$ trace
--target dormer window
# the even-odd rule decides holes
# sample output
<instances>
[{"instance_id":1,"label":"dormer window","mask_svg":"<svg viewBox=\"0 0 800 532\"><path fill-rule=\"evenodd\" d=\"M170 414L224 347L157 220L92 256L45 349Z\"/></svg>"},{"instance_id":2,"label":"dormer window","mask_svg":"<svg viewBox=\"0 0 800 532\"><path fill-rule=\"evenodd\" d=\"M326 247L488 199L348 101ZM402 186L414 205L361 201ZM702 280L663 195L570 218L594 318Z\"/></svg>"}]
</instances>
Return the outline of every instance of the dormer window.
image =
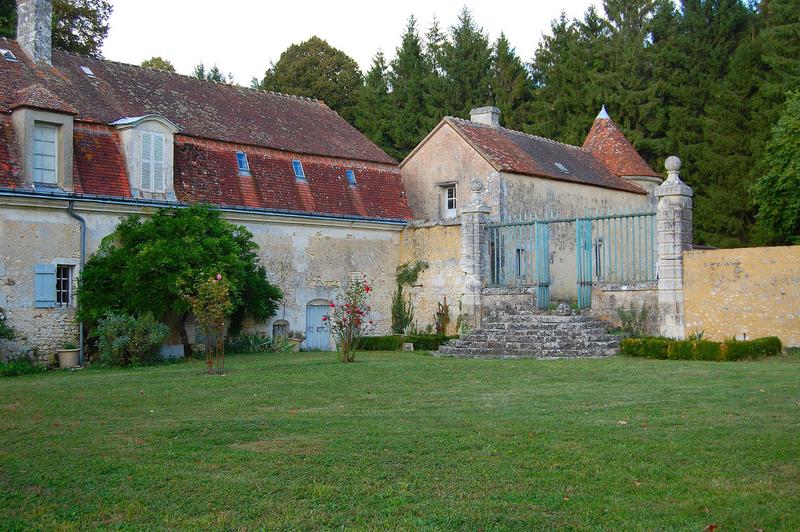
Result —
<instances>
[{"instance_id":1,"label":"dormer window","mask_svg":"<svg viewBox=\"0 0 800 532\"><path fill-rule=\"evenodd\" d=\"M236 154L239 175L244 176L250 176L250 170L248 158L246 153L241 151L237 151Z\"/></svg>"},{"instance_id":2,"label":"dormer window","mask_svg":"<svg viewBox=\"0 0 800 532\"><path fill-rule=\"evenodd\" d=\"M165 138L163 134L147 131L141 131L141 154L140 189L145 192L156 193L165 193L165 179L164 172L165 162L164 158L165 148Z\"/></svg>"},{"instance_id":3,"label":"dormer window","mask_svg":"<svg viewBox=\"0 0 800 532\"><path fill-rule=\"evenodd\" d=\"M34 184L57 185L58 181L57 169L58 137L58 126L39 122L35 122L34 126L33 163L33 180Z\"/></svg>"},{"instance_id":4,"label":"dormer window","mask_svg":"<svg viewBox=\"0 0 800 532\"><path fill-rule=\"evenodd\" d=\"M133 197L137 198L173 201L177 200L174 192L173 175L174 151L174 136L178 131L178 127L161 115L146 115L137 117L126 117L111 123L119 129L124 151L130 186Z\"/></svg>"},{"instance_id":5,"label":"dormer window","mask_svg":"<svg viewBox=\"0 0 800 532\"><path fill-rule=\"evenodd\" d=\"M356 177L354 171L350 169L346 170L346 175L349 185L354 187L357 183L356 181Z\"/></svg>"},{"instance_id":6,"label":"dormer window","mask_svg":"<svg viewBox=\"0 0 800 532\"><path fill-rule=\"evenodd\" d=\"M306 178L303 167L301 161L297 160L293 160L292 163L296 179L301 180L305 180Z\"/></svg>"}]
</instances>

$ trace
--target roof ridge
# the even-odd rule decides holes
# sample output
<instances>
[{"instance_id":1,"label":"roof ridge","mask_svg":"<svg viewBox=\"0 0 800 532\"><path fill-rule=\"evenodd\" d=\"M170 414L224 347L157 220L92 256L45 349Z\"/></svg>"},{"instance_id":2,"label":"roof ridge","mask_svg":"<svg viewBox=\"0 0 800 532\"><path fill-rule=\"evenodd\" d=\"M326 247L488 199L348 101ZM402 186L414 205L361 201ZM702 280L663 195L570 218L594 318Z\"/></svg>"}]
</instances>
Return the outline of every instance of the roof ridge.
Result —
<instances>
[{"instance_id":1,"label":"roof ridge","mask_svg":"<svg viewBox=\"0 0 800 532\"><path fill-rule=\"evenodd\" d=\"M525 132L509 129L502 126L496 127L484 124L477 123L469 120L458 117L448 116L444 118L449 118L464 123L493 130L499 129L511 133L524 136L569 148L588 153L589 150L580 146L573 145Z\"/></svg>"},{"instance_id":2,"label":"roof ridge","mask_svg":"<svg viewBox=\"0 0 800 532\"><path fill-rule=\"evenodd\" d=\"M325 102L319 99L259 89L223 81L214 81L203 79L199 79L190 74L186 74L178 72L171 72L154 67L138 65L121 61L110 59L103 57L93 57L59 49L53 49L59 53L78 58L85 59L145 70L157 72L169 76L177 76L198 82L229 87L233 89L239 89L282 97L290 98L303 101L325 104ZM4 38L4 39L16 42L16 40Z\"/></svg>"}]
</instances>

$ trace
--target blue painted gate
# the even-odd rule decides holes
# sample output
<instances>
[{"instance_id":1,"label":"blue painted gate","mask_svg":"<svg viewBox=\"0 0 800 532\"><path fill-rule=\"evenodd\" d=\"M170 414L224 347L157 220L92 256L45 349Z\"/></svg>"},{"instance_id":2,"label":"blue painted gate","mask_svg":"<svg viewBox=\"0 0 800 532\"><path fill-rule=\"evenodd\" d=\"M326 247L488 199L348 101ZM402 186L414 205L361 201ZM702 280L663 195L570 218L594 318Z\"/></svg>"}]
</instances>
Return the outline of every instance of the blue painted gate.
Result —
<instances>
[{"instance_id":1,"label":"blue painted gate","mask_svg":"<svg viewBox=\"0 0 800 532\"><path fill-rule=\"evenodd\" d=\"M326 351L330 349L330 338L329 327L322 318L328 314L330 307L325 304L308 304L306 310L306 331L305 348L308 350L322 350Z\"/></svg>"}]
</instances>

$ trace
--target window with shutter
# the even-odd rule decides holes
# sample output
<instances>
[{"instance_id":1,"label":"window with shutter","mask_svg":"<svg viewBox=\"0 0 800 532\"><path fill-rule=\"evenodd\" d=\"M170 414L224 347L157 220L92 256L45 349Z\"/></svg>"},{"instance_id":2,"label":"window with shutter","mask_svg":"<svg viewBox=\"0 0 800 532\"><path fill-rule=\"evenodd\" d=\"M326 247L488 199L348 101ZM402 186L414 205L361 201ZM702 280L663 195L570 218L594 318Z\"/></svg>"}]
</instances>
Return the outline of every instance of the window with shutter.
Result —
<instances>
[{"instance_id":1,"label":"window with shutter","mask_svg":"<svg viewBox=\"0 0 800 532\"><path fill-rule=\"evenodd\" d=\"M33 177L34 183L49 184L57 184L56 168L57 156L57 138L58 130L56 126L46 124L36 123L34 127L33 172Z\"/></svg>"},{"instance_id":2,"label":"window with shutter","mask_svg":"<svg viewBox=\"0 0 800 532\"><path fill-rule=\"evenodd\" d=\"M56 306L56 265L48 264L36 264L34 274L35 308L52 308Z\"/></svg>"},{"instance_id":3,"label":"window with shutter","mask_svg":"<svg viewBox=\"0 0 800 532\"><path fill-rule=\"evenodd\" d=\"M152 191L153 182L152 169L152 154L153 134L149 132L143 131L141 134L141 190L146 191Z\"/></svg>"},{"instance_id":4,"label":"window with shutter","mask_svg":"<svg viewBox=\"0 0 800 532\"><path fill-rule=\"evenodd\" d=\"M153 192L164 192L164 137L162 134L152 134L153 140Z\"/></svg>"}]
</instances>

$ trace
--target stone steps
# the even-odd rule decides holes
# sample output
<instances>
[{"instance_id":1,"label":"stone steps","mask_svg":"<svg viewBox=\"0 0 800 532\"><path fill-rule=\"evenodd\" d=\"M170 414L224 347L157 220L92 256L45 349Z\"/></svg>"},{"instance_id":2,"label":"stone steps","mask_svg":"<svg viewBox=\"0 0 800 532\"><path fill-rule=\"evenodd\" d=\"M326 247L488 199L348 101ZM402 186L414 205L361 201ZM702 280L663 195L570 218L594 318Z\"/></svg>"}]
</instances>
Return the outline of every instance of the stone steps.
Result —
<instances>
[{"instance_id":1,"label":"stone steps","mask_svg":"<svg viewBox=\"0 0 800 532\"><path fill-rule=\"evenodd\" d=\"M508 308L501 311L495 311L484 320L483 327L441 346L433 355L467 358L588 358L612 356L619 352L620 337L608 333L607 327L603 322L586 315L564 315L545 313L537 311Z\"/></svg>"}]
</instances>

